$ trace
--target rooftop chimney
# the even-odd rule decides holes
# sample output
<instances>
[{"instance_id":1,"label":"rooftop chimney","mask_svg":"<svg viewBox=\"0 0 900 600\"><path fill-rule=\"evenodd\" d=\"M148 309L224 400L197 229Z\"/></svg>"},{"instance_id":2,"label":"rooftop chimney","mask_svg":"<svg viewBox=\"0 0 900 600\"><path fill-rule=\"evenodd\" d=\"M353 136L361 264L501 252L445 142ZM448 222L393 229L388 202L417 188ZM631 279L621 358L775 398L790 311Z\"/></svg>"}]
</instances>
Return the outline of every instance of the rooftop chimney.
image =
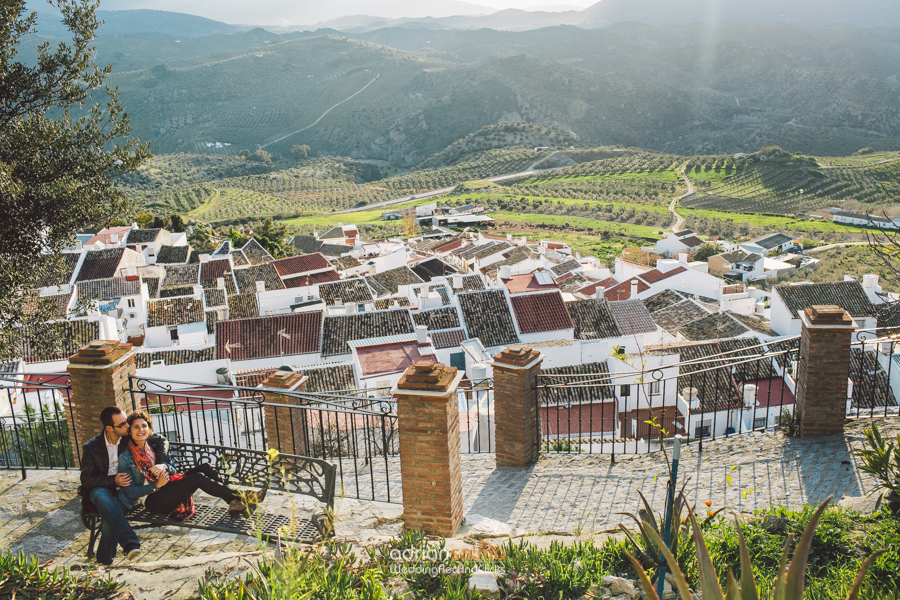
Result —
<instances>
[{"instance_id":1,"label":"rooftop chimney","mask_svg":"<svg viewBox=\"0 0 900 600\"><path fill-rule=\"evenodd\" d=\"M600 300L606 299L605 298L605 287L601 286L597 286L595 290L595 299Z\"/></svg>"},{"instance_id":2,"label":"rooftop chimney","mask_svg":"<svg viewBox=\"0 0 900 600\"><path fill-rule=\"evenodd\" d=\"M638 294L638 283L637 279L633 279L631 283L631 289L630 298L632 299L636 299Z\"/></svg>"},{"instance_id":3,"label":"rooftop chimney","mask_svg":"<svg viewBox=\"0 0 900 600\"><path fill-rule=\"evenodd\" d=\"M678 254L678 260L681 264L686 265L688 264L688 260L689 256L687 252L682 252Z\"/></svg>"},{"instance_id":4,"label":"rooftop chimney","mask_svg":"<svg viewBox=\"0 0 900 600\"><path fill-rule=\"evenodd\" d=\"M757 405L757 401L756 397L757 393L757 386L752 384L745 384L743 391L743 402L745 408L752 408Z\"/></svg>"},{"instance_id":5,"label":"rooftop chimney","mask_svg":"<svg viewBox=\"0 0 900 600\"><path fill-rule=\"evenodd\" d=\"M210 260L210 255L208 254L201 254L200 257L200 263L208 263Z\"/></svg>"},{"instance_id":6,"label":"rooftop chimney","mask_svg":"<svg viewBox=\"0 0 900 600\"><path fill-rule=\"evenodd\" d=\"M499 268L498 275L499 279L503 280L507 280L511 278L511 265L504 265Z\"/></svg>"},{"instance_id":7,"label":"rooftop chimney","mask_svg":"<svg viewBox=\"0 0 900 600\"><path fill-rule=\"evenodd\" d=\"M863 287L869 289L876 287L878 284L879 279L879 275L875 274L865 274L863 277Z\"/></svg>"},{"instance_id":8,"label":"rooftop chimney","mask_svg":"<svg viewBox=\"0 0 900 600\"><path fill-rule=\"evenodd\" d=\"M512 234L506 234L506 240L508 243L512 243Z\"/></svg>"},{"instance_id":9,"label":"rooftop chimney","mask_svg":"<svg viewBox=\"0 0 900 600\"><path fill-rule=\"evenodd\" d=\"M217 288L224 289L225 287L225 281L224 277L217 277L216 280L216 284Z\"/></svg>"},{"instance_id":10,"label":"rooftop chimney","mask_svg":"<svg viewBox=\"0 0 900 600\"><path fill-rule=\"evenodd\" d=\"M462 275L456 274L452 276L452 285L453 289L458 290L462 289L463 285Z\"/></svg>"},{"instance_id":11,"label":"rooftop chimney","mask_svg":"<svg viewBox=\"0 0 900 600\"><path fill-rule=\"evenodd\" d=\"M416 330L417 344L426 344L427 342L428 329L427 325L417 325Z\"/></svg>"},{"instance_id":12,"label":"rooftop chimney","mask_svg":"<svg viewBox=\"0 0 900 600\"><path fill-rule=\"evenodd\" d=\"M257 281L255 282L256 292L258 293L263 292L266 290L265 283L264 281ZM223 280L223 285L224 283L224 278Z\"/></svg>"},{"instance_id":13,"label":"rooftop chimney","mask_svg":"<svg viewBox=\"0 0 900 600\"><path fill-rule=\"evenodd\" d=\"M109 239L110 243L115 244L117 244L119 240L119 235L114 233L113 234L109 234Z\"/></svg>"}]
</instances>

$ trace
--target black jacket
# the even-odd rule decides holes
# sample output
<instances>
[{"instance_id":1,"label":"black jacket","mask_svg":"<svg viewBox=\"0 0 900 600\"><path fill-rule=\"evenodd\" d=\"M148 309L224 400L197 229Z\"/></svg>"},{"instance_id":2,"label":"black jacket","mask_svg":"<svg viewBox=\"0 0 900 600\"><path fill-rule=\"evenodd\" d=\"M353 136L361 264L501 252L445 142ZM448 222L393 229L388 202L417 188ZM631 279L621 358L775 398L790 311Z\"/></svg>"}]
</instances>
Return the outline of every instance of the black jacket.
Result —
<instances>
[{"instance_id":1,"label":"black jacket","mask_svg":"<svg viewBox=\"0 0 900 600\"><path fill-rule=\"evenodd\" d=\"M83 445L81 460L81 493L86 496L90 489L98 487L116 487L115 480L115 475L107 475L109 467L109 456L106 448L105 431L96 436ZM156 456L157 464L168 463L168 441L163 437L154 433L148 440ZM126 450L129 437L125 437L120 440L118 452L122 453Z\"/></svg>"}]
</instances>

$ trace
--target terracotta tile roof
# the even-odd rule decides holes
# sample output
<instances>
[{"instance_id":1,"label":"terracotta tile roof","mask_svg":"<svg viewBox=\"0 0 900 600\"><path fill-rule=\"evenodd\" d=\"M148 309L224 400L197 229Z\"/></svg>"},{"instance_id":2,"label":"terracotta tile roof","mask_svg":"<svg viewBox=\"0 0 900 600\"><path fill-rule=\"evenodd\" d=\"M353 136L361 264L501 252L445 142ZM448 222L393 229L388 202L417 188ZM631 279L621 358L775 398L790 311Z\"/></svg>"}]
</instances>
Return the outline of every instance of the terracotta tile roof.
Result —
<instances>
[{"instance_id":1,"label":"terracotta tile roof","mask_svg":"<svg viewBox=\"0 0 900 600\"><path fill-rule=\"evenodd\" d=\"M577 260L573 259L569 259L556 265L550 269L557 277L569 272L573 271L581 267L581 265Z\"/></svg>"},{"instance_id":2,"label":"terracotta tile roof","mask_svg":"<svg viewBox=\"0 0 900 600\"><path fill-rule=\"evenodd\" d=\"M61 253L59 269L53 269L48 272L43 273L42 279L38 282L37 287L59 286L68 284L80 257L80 253Z\"/></svg>"},{"instance_id":3,"label":"terracotta tile roof","mask_svg":"<svg viewBox=\"0 0 900 600\"><path fill-rule=\"evenodd\" d=\"M504 259L480 269L483 275L487 277L495 277L497 273L502 266L512 266L522 262L530 258L534 258L538 253L529 247L525 246L520 246L503 253Z\"/></svg>"},{"instance_id":4,"label":"terracotta tile roof","mask_svg":"<svg viewBox=\"0 0 900 600\"><path fill-rule=\"evenodd\" d=\"M119 242L123 240L127 234L134 227L130 226L118 226L116 227L104 228L91 238L84 243L84 246L91 246L99 241L105 244L110 244L111 242L110 235L117 235Z\"/></svg>"},{"instance_id":5,"label":"terracotta tile roof","mask_svg":"<svg viewBox=\"0 0 900 600\"><path fill-rule=\"evenodd\" d=\"M243 360L310 353L319 351L321 336L322 311L311 311L298 313L222 321L216 324L216 356L220 359ZM283 330L291 339L286 339L277 333Z\"/></svg>"},{"instance_id":6,"label":"terracotta tile roof","mask_svg":"<svg viewBox=\"0 0 900 600\"><path fill-rule=\"evenodd\" d=\"M437 245L432 248L433 253L445 253L450 252L462 246L464 242L462 239L454 239Z\"/></svg>"},{"instance_id":7,"label":"terracotta tile roof","mask_svg":"<svg viewBox=\"0 0 900 600\"><path fill-rule=\"evenodd\" d=\"M505 242L499 242L488 245L484 245L477 248L473 255L476 259L482 259L500 252L502 252L512 247L512 244Z\"/></svg>"},{"instance_id":8,"label":"terracotta tile roof","mask_svg":"<svg viewBox=\"0 0 900 600\"><path fill-rule=\"evenodd\" d=\"M357 267L359 267L362 263L354 257L349 255L341 257L334 258L329 261L335 268L336 270L341 271Z\"/></svg>"},{"instance_id":9,"label":"terracotta tile roof","mask_svg":"<svg viewBox=\"0 0 900 600\"><path fill-rule=\"evenodd\" d=\"M188 244L184 246L162 246L157 253L156 260L156 264L187 264L190 254L191 248Z\"/></svg>"},{"instance_id":10,"label":"terracotta tile roof","mask_svg":"<svg viewBox=\"0 0 900 600\"><path fill-rule=\"evenodd\" d=\"M100 334L99 323L80 320L38 324L30 328L21 328L17 331L18 337L19 354L26 363L35 363L67 359L81 347L94 340L99 339Z\"/></svg>"},{"instance_id":11,"label":"terracotta tile roof","mask_svg":"<svg viewBox=\"0 0 900 600\"><path fill-rule=\"evenodd\" d=\"M407 297L403 296L401 297L392 297L375 300L374 305L376 310L386 310L392 307L407 307L411 306L410 300Z\"/></svg>"},{"instance_id":12,"label":"terracotta tile roof","mask_svg":"<svg viewBox=\"0 0 900 600\"><path fill-rule=\"evenodd\" d=\"M381 288L387 290L387 294L396 294L400 285L407 285L411 284L424 283L423 279L420 277L407 266L402 266L366 277L371 287L375 284L382 286ZM377 287L372 287L378 291Z\"/></svg>"},{"instance_id":13,"label":"terracotta tile roof","mask_svg":"<svg viewBox=\"0 0 900 600\"><path fill-rule=\"evenodd\" d=\"M204 301L206 309L222 307L227 307L227 302L225 290L218 288L210 288L203 291L204 297Z\"/></svg>"},{"instance_id":14,"label":"terracotta tile roof","mask_svg":"<svg viewBox=\"0 0 900 600\"><path fill-rule=\"evenodd\" d=\"M356 277L329 283L319 284L319 295L325 302L329 306L334 306L339 299L344 303L363 303L370 302L374 299L371 290L363 278Z\"/></svg>"},{"instance_id":15,"label":"terracotta tile roof","mask_svg":"<svg viewBox=\"0 0 900 600\"><path fill-rule=\"evenodd\" d=\"M657 283L676 275L687 271L688 270L684 267L680 265L666 272L662 272L658 269L654 269L641 274L638 277L648 283L651 284Z\"/></svg>"},{"instance_id":16,"label":"terracotta tile roof","mask_svg":"<svg viewBox=\"0 0 900 600\"><path fill-rule=\"evenodd\" d=\"M677 304L686 298L674 290L667 289L641 300L651 314L657 311L673 305Z\"/></svg>"},{"instance_id":17,"label":"terracotta tile roof","mask_svg":"<svg viewBox=\"0 0 900 600\"><path fill-rule=\"evenodd\" d=\"M729 264L734 264L740 262L756 263L764 258L763 256L759 254L746 252L741 250L736 250L729 253L724 253L717 255L722 259Z\"/></svg>"},{"instance_id":18,"label":"terracotta tile roof","mask_svg":"<svg viewBox=\"0 0 900 600\"><path fill-rule=\"evenodd\" d=\"M317 252L322 248L323 243L317 240L313 236L305 235L295 235L292 241L294 248L303 254L308 254Z\"/></svg>"},{"instance_id":19,"label":"terracotta tile roof","mask_svg":"<svg viewBox=\"0 0 900 600\"><path fill-rule=\"evenodd\" d=\"M222 278L224 281L226 293L229 295L234 295L238 294L238 290L231 272ZM218 280L206 280L201 282L202 289L213 288L218 288Z\"/></svg>"},{"instance_id":20,"label":"terracotta tile roof","mask_svg":"<svg viewBox=\"0 0 900 600\"><path fill-rule=\"evenodd\" d=\"M488 347L518 343L519 341L514 324L512 315L504 293L500 290L488 290L479 292L470 292L459 294L458 298L465 325L470 338L478 337L484 346Z\"/></svg>"},{"instance_id":21,"label":"terracotta tile roof","mask_svg":"<svg viewBox=\"0 0 900 600\"><path fill-rule=\"evenodd\" d=\"M429 335L433 345L436 349L454 348L461 346L462 342L466 340L466 336L464 330L460 329L455 329L443 331L430 332Z\"/></svg>"},{"instance_id":22,"label":"terracotta tile roof","mask_svg":"<svg viewBox=\"0 0 900 600\"><path fill-rule=\"evenodd\" d=\"M219 277L227 279L230 278L233 268L229 260L223 259L211 260L206 263L201 263L200 274L200 282L215 282Z\"/></svg>"},{"instance_id":23,"label":"terracotta tile roof","mask_svg":"<svg viewBox=\"0 0 900 600\"><path fill-rule=\"evenodd\" d=\"M695 248L703 244L703 241L695 236L688 236L679 239L679 241L690 248Z\"/></svg>"},{"instance_id":24,"label":"terracotta tile roof","mask_svg":"<svg viewBox=\"0 0 900 600\"><path fill-rule=\"evenodd\" d=\"M450 296L450 292L449 288L444 285L433 285L428 288L430 292L437 292L442 300L442 305L446 306L451 303ZM421 292L422 288L417 288L416 291L417 296L421 296Z\"/></svg>"},{"instance_id":25,"label":"terracotta tile roof","mask_svg":"<svg viewBox=\"0 0 900 600\"><path fill-rule=\"evenodd\" d=\"M684 300L678 303L670 305L651 313L652 319L658 326L667 331L674 334L678 328L684 325L703 318L709 316L709 312L690 300Z\"/></svg>"},{"instance_id":26,"label":"terracotta tile roof","mask_svg":"<svg viewBox=\"0 0 900 600\"><path fill-rule=\"evenodd\" d=\"M556 280L556 282L559 287L560 291L567 293L573 293L591 283L595 282L579 273L568 272Z\"/></svg>"},{"instance_id":27,"label":"terracotta tile roof","mask_svg":"<svg viewBox=\"0 0 900 600\"><path fill-rule=\"evenodd\" d=\"M165 276L162 283L163 288L177 285L181 286L188 285L195 285L199 283L200 267L199 263L194 265L172 266L167 266Z\"/></svg>"},{"instance_id":28,"label":"terracotta tile roof","mask_svg":"<svg viewBox=\"0 0 900 600\"><path fill-rule=\"evenodd\" d=\"M236 280L239 293L243 294L256 292L256 281L264 281L266 290L282 289L285 287L274 266L270 264L259 264L259 265L234 270L234 276Z\"/></svg>"},{"instance_id":29,"label":"terracotta tile roof","mask_svg":"<svg viewBox=\"0 0 900 600\"><path fill-rule=\"evenodd\" d=\"M852 316L876 316L876 310L858 281L841 281L841 282L775 286L774 291L784 302L794 318L799 318L799 313L808 307L816 305L836 305L846 310Z\"/></svg>"},{"instance_id":30,"label":"terracotta tile roof","mask_svg":"<svg viewBox=\"0 0 900 600\"><path fill-rule=\"evenodd\" d=\"M793 238L781 233L773 233L753 240L753 243L767 250L770 250L776 247L784 244L788 242L792 242Z\"/></svg>"},{"instance_id":31,"label":"terracotta tile roof","mask_svg":"<svg viewBox=\"0 0 900 600\"><path fill-rule=\"evenodd\" d=\"M25 298L22 307L23 313L27 315L34 316L43 309L47 310L41 318L45 317L49 319L57 318L64 319L68 317L68 306L72 298L73 292L41 296L36 293Z\"/></svg>"},{"instance_id":32,"label":"terracotta tile roof","mask_svg":"<svg viewBox=\"0 0 900 600\"><path fill-rule=\"evenodd\" d=\"M613 301L619 301L631 299L631 281L638 281L638 293L642 293L651 287L639 278L632 278L606 290L605 295L606 299Z\"/></svg>"},{"instance_id":33,"label":"terracotta tile roof","mask_svg":"<svg viewBox=\"0 0 900 600\"><path fill-rule=\"evenodd\" d=\"M748 328L726 314L714 314L679 327L677 331L687 339L695 341L712 340L722 339L736 337L747 332Z\"/></svg>"},{"instance_id":34,"label":"terracotta tile roof","mask_svg":"<svg viewBox=\"0 0 900 600\"><path fill-rule=\"evenodd\" d=\"M738 321L746 327L752 330L765 335L774 336L779 335L773 330L772 330L768 322L753 315L744 315L732 312L727 310L727 314Z\"/></svg>"},{"instance_id":35,"label":"terracotta tile roof","mask_svg":"<svg viewBox=\"0 0 900 600\"><path fill-rule=\"evenodd\" d=\"M485 290L486 288L484 281L481 276L475 274L462 276L462 291L478 291Z\"/></svg>"},{"instance_id":36,"label":"terracotta tile roof","mask_svg":"<svg viewBox=\"0 0 900 600\"><path fill-rule=\"evenodd\" d=\"M282 278L285 288L291 288L311 286L340 281L340 275L333 269L315 273L293 276L285 276Z\"/></svg>"},{"instance_id":37,"label":"terracotta tile roof","mask_svg":"<svg viewBox=\"0 0 900 600\"><path fill-rule=\"evenodd\" d=\"M164 350L149 352L138 352L135 356L135 365L137 369L149 368L151 361L163 360L166 366L211 361L215 359L215 348L209 347L197 350L191 349Z\"/></svg>"},{"instance_id":38,"label":"terracotta tile roof","mask_svg":"<svg viewBox=\"0 0 900 600\"><path fill-rule=\"evenodd\" d=\"M419 353L419 344L415 341L407 341L368 346L358 347L356 353L361 372L364 377L368 377L390 373L402 372L423 358Z\"/></svg>"},{"instance_id":39,"label":"terracotta tile roof","mask_svg":"<svg viewBox=\"0 0 900 600\"><path fill-rule=\"evenodd\" d=\"M605 291L619 285L619 283L615 278L610 277L600 281L592 283L582 288L578 289L576 293L591 296L595 294L598 287L603 287Z\"/></svg>"},{"instance_id":40,"label":"terracotta tile roof","mask_svg":"<svg viewBox=\"0 0 900 600\"><path fill-rule=\"evenodd\" d=\"M325 317L324 321L322 355L327 356L347 354L351 352L348 341L410 333L415 332L409 309L397 309L393 310L359 313L348 315L334 315Z\"/></svg>"},{"instance_id":41,"label":"terracotta tile roof","mask_svg":"<svg viewBox=\"0 0 900 600\"><path fill-rule=\"evenodd\" d=\"M570 387L546 387L541 390L541 404L550 406L559 405L574 405L587 404L604 400L615 400L616 396L613 385L603 385L604 382L609 382L609 371L606 361L550 368L541 370L541 385L558 386L572 386ZM567 375L589 375L597 377L564 377ZM577 383L591 381L591 388Z\"/></svg>"},{"instance_id":42,"label":"terracotta tile roof","mask_svg":"<svg viewBox=\"0 0 900 600\"><path fill-rule=\"evenodd\" d=\"M185 296L192 296L194 292L193 286L175 286L167 288L163 288L159 290L158 297L161 298L169 298Z\"/></svg>"},{"instance_id":43,"label":"terracotta tile roof","mask_svg":"<svg viewBox=\"0 0 900 600\"><path fill-rule=\"evenodd\" d=\"M417 311L413 313L413 318L416 325L426 325L430 331L445 329L461 328L461 325L457 311L455 307L447 307L421 311Z\"/></svg>"},{"instance_id":44,"label":"terracotta tile roof","mask_svg":"<svg viewBox=\"0 0 900 600\"><path fill-rule=\"evenodd\" d=\"M122 277L117 277L108 279L90 280L76 284L79 298L92 299L106 299L121 298L125 296L133 296L141 294L141 282L139 278L129 281Z\"/></svg>"},{"instance_id":45,"label":"terracotta tile roof","mask_svg":"<svg viewBox=\"0 0 900 600\"><path fill-rule=\"evenodd\" d=\"M519 331L523 334L575 328L560 293L556 292L512 296L510 299Z\"/></svg>"},{"instance_id":46,"label":"terracotta tile roof","mask_svg":"<svg viewBox=\"0 0 900 600\"><path fill-rule=\"evenodd\" d=\"M592 340L612 338L621 336L621 333L609 308L609 302L605 300L591 299L566 303L566 308L573 322L575 339L586 340Z\"/></svg>"},{"instance_id":47,"label":"terracotta tile roof","mask_svg":"<svg viewBox=\"0 0 900 600\"><path fill-rule=\"evenodd\" d=\"M502 280L504 284L511 294L516 294L554 290L558 289L557 284L552 281L552 277L550 277L551 283L545 284L541 284L536 277L536 272L517 275L512 275L510 279Z\"/></svg>"},{"instance_id":48,"label":"terracotta tile roof","mask_svg":"<svg viewBox=\"0 0 900 600\"><path fill-rule=\"evenodd\" d=\"M480 255L481 258L488 256L494 252L493 248L503 246L502 248L499 248L495 251L500 251L508 247L505 243L501 244L495 241L490 241L484 244L464 246L452 252L453 254L466 261L471 261Z\"/></svg>"},{"instance_id":49,"label":"terracotta tile roof","mask_svg":"<svg viewBox=\"0 0 900 600\"><path fill-rule=\"evenodd\" d=\"M458 270L437 258L433 258L428 260L419 262L411 267L412 271L425 282L430 282L434 277L452 275Z\"/></svg>"},{"instance_id":50,"label":"terracotta tile roof","mask_svg":"<svg viewBox=\"0 0 900 600\"><path fill-rule=\"evenodd\" d=\"M223 315L220 316L219 311L215 310L209 310L204 313L204 317L207 331L207 333L211 335L215 334L216 323L220 321L226 320Z\"/></svg>"},{"instance_id":51,"label":"terracotta tile roof","mask_svg":"<svg viewBox=\"0 0 900 600\"><path fill-rule=\"evenodd\" d=\"M147 284L148 290L148 294L150 299L156 298L158 294L160 278L158 277L142 277L142 281Z\"/></svg>"},{"instance_id":52,"label":"terracotta tile roof","mask_svg":"<svg viewBox=\"0 0 900 600\"><path fill-rule=\"evenodd\" d=\"M269 263L274 266L280 276L284 277L289 276L293 276L328 269L332 269L332 266L322 253L318 252L317 253L307 254L276 260Z\"/></svg>"},{"instance_id":53,"label":"terracotta tile roof","mask_svg":"<svg viewBox=\"0 0 900 600\"><path fill-rule=\"evenodd\" d=\"M250 238L241 249L241 251L246 258L250 265L258 265L272 261L274 259L269 252L254 238Z\"/></svg>"},{"instance_id":54,"label":"terracotta tile roof","mask_svg":"<svg viewBox=\"0 0 900 600\"><path fill-rule=\"evenodd\" d=\"M729 365L730 361L726 357L721 360L704 360L722 353L721 346L715 344L693 345L684 347L679 350L679 362L698 360L697 364L681 365L677 383L679 393L686 388L693 388L697 390L700 403L700 412L707 412L742 407L742 399L739 393ZM711 368L718 366L722 364L721 368Z\"/></svg>"},{"instance_id":55,"label":"terracotta tile roof","mask_svg":"<svg viewBox=\"0 0 900 600\"><path fill-rule=\"evenodd\" d=\"M127 244L147 244L156 241L162 231L162 228L152 228L148 229L131 229L127 235Z\"/></svg>"},{"instance_id":56,"label":"terracotta tile roof","mask_svg":"<svg viewBox=\"0 0 900 600\"><path fill-rule=\"evenodd\" d=\"M638 300L626 300L624 301L609 302L609 307L612 314L621 333L626 336L647 333L657 332L657 328L644 305Z\"/></svg>"},{"instance_id":57,"label":"terracotta tile roof","mask_svg":"<svg viewBox=\"0 0 900 600\"><path fill-rule=\"evenodd\" d=\"M722 293L727 295L743 293L745 291L745 286L742 284L735 284L723 286Z\"/></svg>"},{"instance_id":58,"label":"terracotta tile roof","mask_svg":"<svg viewBox=\"0 0 900 600\"><path fill-rule=\"evenodd\" d=\"M172 326L204 321L203 303L200 299L192 297L177 297L177 298L154 300L148 303L147 327Z\"/></svg>"},{"instance_id":59,"label":"terracotta tile roof","mask_svg":"<svg viewBox=\"0 0 900 600\"><path fill-rule=\"evenodd\" d=\"M76 282L97 279L104 279L116 276L118 269L126 250L125 248L120 247L118 248L109 248L101 250L86 251L86 255L76 278Z\"/></svg>"},{"instance_id":60,"label":"terracotta tile roof","mask_svg":"<svg viewBox=\"0 0 900 600\"><path fill-rule=\"evenodd\" d=\"M258 302L255 292L248 294L229 295L227 299L229 311L229 318L233 319L254 318L259 316L259 311Z\"/></svg>"},{"instance_id":61,"label":"terracotta tile roof","mask_svg":"<svg viewBox=\"0 0 900 600\"><path fill-rule=\"evenodd\" d=\"M321 393L346 390L353 390L357 388L354 370L352 365L338 364L306 367L294 367L295 371L304 373L308 378L306 383L305 390L312 393ZM233 372L236 385L248 387L255 387L260 385L278 368L268 367Z\"/></svg>"}]
</instances>

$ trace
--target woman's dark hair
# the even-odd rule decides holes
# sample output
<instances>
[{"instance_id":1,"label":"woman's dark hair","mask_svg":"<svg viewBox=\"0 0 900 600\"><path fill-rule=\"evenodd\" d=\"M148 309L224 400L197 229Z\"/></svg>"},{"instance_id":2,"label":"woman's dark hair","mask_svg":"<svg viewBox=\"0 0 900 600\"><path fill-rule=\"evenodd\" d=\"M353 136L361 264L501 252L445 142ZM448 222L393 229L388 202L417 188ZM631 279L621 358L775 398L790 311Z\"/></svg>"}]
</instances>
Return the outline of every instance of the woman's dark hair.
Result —
<instances>
[{"instance_id":1,"label":"woman's dark hair","mask_svg":"<svg viewBox=\"0 0 900 600\"><path fill-rule=\"evenodd\" d=\"M153 421L151 415L147 411L143 410L135 410L128 415L127 419L128 425L133 425L135 420L142 419L146 421L153 432Z\"/></svg>"}]
</instances>

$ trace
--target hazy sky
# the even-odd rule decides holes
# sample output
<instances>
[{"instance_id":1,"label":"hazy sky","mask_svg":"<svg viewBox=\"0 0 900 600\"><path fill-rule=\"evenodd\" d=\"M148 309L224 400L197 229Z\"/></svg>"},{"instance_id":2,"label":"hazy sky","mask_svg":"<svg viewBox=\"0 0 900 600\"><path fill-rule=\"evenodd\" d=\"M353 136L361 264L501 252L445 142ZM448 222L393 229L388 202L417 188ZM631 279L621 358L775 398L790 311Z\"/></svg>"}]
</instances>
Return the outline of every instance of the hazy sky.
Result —
<instances>
[{"instance_id":1,"label":"hazy sky","mask_svg":"<svg viewBox=\"0 0 900 600\"><path fill-rule=\"evenodd\" d=\"M192 14L232 24L285 25L290 24L309 25L344 16L362 14L388 18L433 16L438 17L465 14L485 14L499 10L511 8L554 11L580 9L594 4L598 0L331 0L324 2L316 0L221 0L101 0L100 9L114 10L131 9L152 9Z\"/></svg>"}]
</instances>

